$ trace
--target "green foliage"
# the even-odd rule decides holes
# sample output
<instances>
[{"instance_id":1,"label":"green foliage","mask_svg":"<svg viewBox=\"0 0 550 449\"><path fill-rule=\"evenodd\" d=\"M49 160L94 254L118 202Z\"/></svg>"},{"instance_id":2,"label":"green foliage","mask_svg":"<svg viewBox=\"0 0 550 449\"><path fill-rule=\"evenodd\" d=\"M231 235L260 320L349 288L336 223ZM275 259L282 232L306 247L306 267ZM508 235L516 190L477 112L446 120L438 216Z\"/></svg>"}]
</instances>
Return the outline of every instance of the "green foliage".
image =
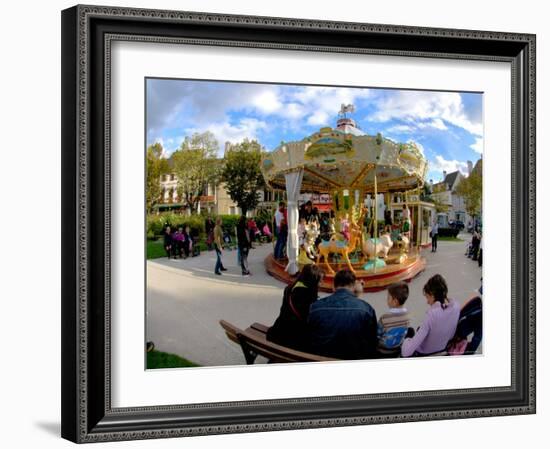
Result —
<instances>
[{"instance_id":1,"label":"green foliage","mask_svg":"<svg viewBox=\"0 0 550 449\"><path fill-rule=\"evenodd\" d=\"M262 209L257 210L256 217L255 217L257 225L261 229L265 223L266 223L270 224L270 228L274 217L273 213L271 210L264 208L260 208Z\"/></svg>"},{"instance_id":2,"label":"green foliage","mask_svg":"<svg viewBox=\"0 0 550 449\"><path fill-rule=\"evenodd\" d=\"M228 232L232 235L235 235L235 227L236 227L240 217L239 215L220 215L220 216L222 220L222 228L223 230Z\"/></svg>"},{"instance_id":3,"label":"green foliage","mask_svg":"<svg viewBox=\"0 0 550 449\"><path fill-rule=\"evenodd\" d=\"M437 213L441 213L446 212L450 209L451 206L441 201L439 197L437 196L433 196L432 194L431 198L431 202L432 201L435 207Z\"/></svg>"},{"instance_id":4,"label":"green foliage","mask_svg":"<svg viewBox=\"0 0 550 449\"><path fill-rule=\"evenodd\" d=\"M202 239L206 239L204 224L205 226L205 216L195 214L190 216L169 212L156 215L147 215L147 236L153 235L159 237L162 235L166 226L170 226L173 230L181 226L189 226L192 234L198 236ZM234 229L239 219L239 215L220 215L222 222L222 228L234 235ZM215 216L211 217L215 220Z\"/></svg>"},{"instance_id":5,"label":"green foliage","mask_svg":"<svg viewBox=\"0 0 550 449\"><path fill-rule=\"evenodd\" d=\"M189 207L192 212L196 210L198 203L206 185L218 182L220 171L220 165L216 157L218 147L218 143L212 133L208 131L203 133L196 133L189 137L186 136L179 149L172 154L171 159L173 166L173 170L177 178L177 193L182 203Z\"/></svg>"},{"instance_id":6,"label":"green foliage","mask_svg":"<svg viewBox=\"0 0 550 449\"><path fill-rule=\"evenodd\" d=\"M262 148L258 142L246 140L226 151L223 162L223 166L221 176L228 194L241 210L243 214L255 208L259 201L257 191L263 188L265 184L260 168Z\"/></svg>"},{"instance_id":7,"label":"green foliage","mask_svg":"<svg viewBox=\"0 0 550 449\"><path fill-rule=\"evenodd\" d=\"M163 146L159 143L155 143L147 148L146 155L146 205L148 211L152 210L153 206L160 201L161 193L160 179L162 175L168 172L168 161L163 156Z\"/></svg>"},{"instance_id":8,"label":"green foliage","mask_svg":"<svg viewBox=\"0 0 550 449\"><path fill-rule=\"evenodd\" d=\"M463 198L466 211L471 217L481 215L482 197L482 177L481 162L475 166L480 168L474 171L467 177L461 180L456 188L455 193Z\"/></svg>"},{"instance_id":9,"label":"green foliage","mask_svg":"<svg viewBox=\"0 0 550 449\"><path fill-rule=\"evenodd\" d=\"M178 214L170 212L166 212L158 215L147 215L147 233L151 232L156 236L162 235L166 226L170 226L172 228L176 228L180 226L189 226L192 234L200 236L204 234L204 217L197 215L192 215L190 216Z\"/></svg>"},{"instance_id":10,"label":"green foliage","mask_svg":"<svg viewBox=\"0 0 550 449\"><path fill-rule=\"evenodd\" d=\"M188 367L195 367L200 366L192 362L177 355L154 350L147 353L147 369L171 368Z\"/></svg>"}]
</instances>

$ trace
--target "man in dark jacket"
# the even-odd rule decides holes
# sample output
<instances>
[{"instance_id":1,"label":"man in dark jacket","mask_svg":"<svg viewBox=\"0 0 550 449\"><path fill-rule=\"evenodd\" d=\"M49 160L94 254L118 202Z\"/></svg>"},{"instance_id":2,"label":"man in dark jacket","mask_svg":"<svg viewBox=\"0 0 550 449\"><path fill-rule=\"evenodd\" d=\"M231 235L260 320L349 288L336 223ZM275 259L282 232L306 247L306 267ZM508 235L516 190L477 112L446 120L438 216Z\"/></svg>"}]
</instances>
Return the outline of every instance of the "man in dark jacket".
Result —
<instances>
[{"instance_id":1,"label":"man in dark jacket","mask_svg":"<svg viewBox=\"0 0 550 449\"><path fill-rule=\"evenodd\" d=\"M335 292L331 295L317 301L311 305L308 322L311 338L312 353L339 359L364 359L376 357L377 335L377 321L374 309L366 302L356 297L359 289L354 273L347 269L339 271L335 276L334 281Z\"/></svg>"},{"instance_id":2,"label":"man in dark jacket","mask_svg":"<svg viewBox=\"0 0 550 449\"><path fill-rule=\"evenodd\" d=\"M241 216L237 225L236 229L236 233L239 251L240 255L240 262L243 276L247 276L251 274L248 268L248 256L251 245L250 235L247 228L246 220L246 216Z\"/></svg>"}]
</instances>

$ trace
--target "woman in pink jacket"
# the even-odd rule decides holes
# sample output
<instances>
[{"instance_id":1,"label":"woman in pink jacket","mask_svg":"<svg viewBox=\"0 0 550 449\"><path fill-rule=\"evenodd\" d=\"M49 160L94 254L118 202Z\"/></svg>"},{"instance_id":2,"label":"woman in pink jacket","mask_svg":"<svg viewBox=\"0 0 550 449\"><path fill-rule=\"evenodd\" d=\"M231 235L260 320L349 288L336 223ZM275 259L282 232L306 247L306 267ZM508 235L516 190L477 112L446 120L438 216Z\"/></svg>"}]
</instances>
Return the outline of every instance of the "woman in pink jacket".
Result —
<instances>
[{"instance_id":1,"label":"woman in pink jacket","mask_svg":"<svg viewBox=\"0 0 550 449\"><path fill-rule=\"evenodd\" d=\"M421 325L414 336L405 339L401 349L401 355L404 357L433 355L445 350L448 343L455 334L460 313L460 307L457 302L447 297L448 290L446 282L441 275L437 274L428 280L423 289L423 293L427 301L429 308Z\"/></svg>"}]
</instances>

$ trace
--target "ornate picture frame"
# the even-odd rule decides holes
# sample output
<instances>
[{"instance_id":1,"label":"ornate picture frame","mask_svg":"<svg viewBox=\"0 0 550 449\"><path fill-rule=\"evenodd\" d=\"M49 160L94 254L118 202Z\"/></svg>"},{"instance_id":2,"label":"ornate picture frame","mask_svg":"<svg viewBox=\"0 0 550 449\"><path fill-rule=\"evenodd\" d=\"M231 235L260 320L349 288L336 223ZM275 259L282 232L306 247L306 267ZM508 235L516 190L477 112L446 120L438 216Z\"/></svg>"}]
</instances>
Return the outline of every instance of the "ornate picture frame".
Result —
<instances>
[{"instance_id":1,"label":"ornate picture frame","mask_svg":"<svg viewBox=\"0 0 550 449\"><path fill-rule=\"evenodd\" d=\"M248 16L242 16L78 5L62 12L62 437L78 443L213 434L385 423L535 413L535 35L524 34ZM511 66L512 210L511 386L500 387L299 398L123 408L112 408L111 362L111 146L110 84L111 68L111 43L119 40L172 44L218 45L250 48L309 51L505 62Z\"/></svg>"}]
</instances>

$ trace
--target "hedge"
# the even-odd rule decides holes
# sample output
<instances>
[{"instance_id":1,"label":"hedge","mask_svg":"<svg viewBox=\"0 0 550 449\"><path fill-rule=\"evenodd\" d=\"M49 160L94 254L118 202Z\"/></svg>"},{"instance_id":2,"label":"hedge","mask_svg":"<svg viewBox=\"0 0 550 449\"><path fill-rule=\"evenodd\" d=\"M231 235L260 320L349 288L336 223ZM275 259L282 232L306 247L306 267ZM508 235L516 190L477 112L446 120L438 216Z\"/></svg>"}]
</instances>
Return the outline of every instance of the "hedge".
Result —
<instances>
[{"instance_id":1,"label":"hedge","mask_svg":"<svg viewBox=\"0 0 550 449\"><path fill-rule=\"evenodd\" d=\"M168 212L157 215L147 215L147 238L154 239L162 235L166 226L174 228L190 226L191 234L201 238L205 238L205 217L201 215L186 215L176 214L172 212ZM219 215L222 219L222 229L234 235L234 230L240 217L237 215ZM212 216L214 221L217 216Z\"/></svg>"}]
</instances>

